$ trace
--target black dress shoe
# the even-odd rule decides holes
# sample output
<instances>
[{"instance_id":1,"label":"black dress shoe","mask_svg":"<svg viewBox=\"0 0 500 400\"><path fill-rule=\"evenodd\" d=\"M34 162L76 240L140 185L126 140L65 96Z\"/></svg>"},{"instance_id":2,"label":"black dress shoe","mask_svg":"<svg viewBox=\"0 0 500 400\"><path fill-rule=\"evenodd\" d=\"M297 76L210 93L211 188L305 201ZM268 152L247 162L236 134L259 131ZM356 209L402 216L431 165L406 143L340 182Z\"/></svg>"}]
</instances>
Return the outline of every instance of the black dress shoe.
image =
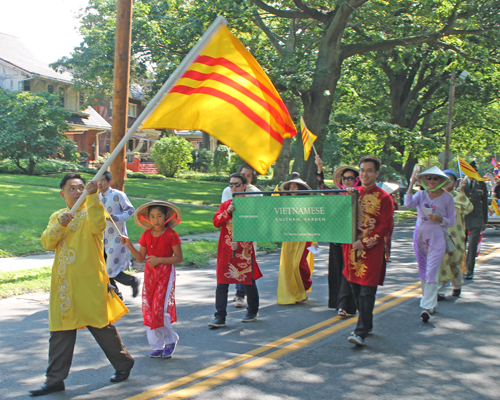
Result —
<instances>
[{"instance_id":1,"label":"black dress shoe","mask_svg":"<svg viewBox=\"0 0 500 400\"><path fill-rule=\"evenodd\" d=\"M121 382L127 380L130 374L132 367L129 368L129 369L122 371L115 371L115 372L110 379L111 382Z\"/></svg>"},{"instance_id":2,"label":"black dress shoe","mask_svg":"<svg viewBox=\"0 0 500 400\"><path fill-rule=\"evenodd\" d=\"M59 391L63 391L65 390L65 386L64 381L62 381L52 385L48 385L45 383L39 388L38 389L30 390L31 397L32 396L39 396L46 395L50 393Z\"/></svg>"},{"instance_id":3,"label":"black dress shoe","mask_svg":"<svg viewBox=\"0 0 500 400\"><path fill-rule=\"evenodd\" d=\"M139 278L134 277L135 279L132 285L133 295L132 293L133 298L135 298L137 297L139 293L139 289L141 281Z\"/></svg>"}]
</instances>

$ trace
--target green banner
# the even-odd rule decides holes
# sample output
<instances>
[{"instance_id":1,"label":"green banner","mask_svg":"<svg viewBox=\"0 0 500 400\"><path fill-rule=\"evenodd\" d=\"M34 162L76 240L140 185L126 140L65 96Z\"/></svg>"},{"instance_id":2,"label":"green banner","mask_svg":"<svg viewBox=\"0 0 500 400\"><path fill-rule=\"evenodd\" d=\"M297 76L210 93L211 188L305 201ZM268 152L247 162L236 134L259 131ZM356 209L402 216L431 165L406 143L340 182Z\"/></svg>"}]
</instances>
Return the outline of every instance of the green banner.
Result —
<instances>
[{"instance_id":1,"label":"green banner","mask_svg":"<svg viewBox=\"0 0 500 400\"><path fill-rule=\"evenodd\" d=\"M235 207L233 214L233 240L238 241L312 241L342 243L353 243L356 239L357 203L357 195L303 195L289 196L255 196L249 197L235 196L233 200Z\"/></svg>"}]
</instances>

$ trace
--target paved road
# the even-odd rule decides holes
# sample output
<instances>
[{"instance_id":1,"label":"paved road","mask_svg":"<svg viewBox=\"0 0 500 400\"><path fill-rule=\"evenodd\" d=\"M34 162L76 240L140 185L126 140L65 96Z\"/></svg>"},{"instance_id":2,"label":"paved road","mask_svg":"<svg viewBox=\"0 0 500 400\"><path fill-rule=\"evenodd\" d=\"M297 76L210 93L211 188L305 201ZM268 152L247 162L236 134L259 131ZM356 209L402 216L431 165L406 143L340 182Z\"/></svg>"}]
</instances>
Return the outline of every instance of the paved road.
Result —
<instances>
[{"instance_id":1,"label":"paved road","mask_svg":"<svg viewBox=\"0 0 500 400\"><path fill-rule=\"evenodd\" d=\"M279 257L277 253L258 258L265 276L258 281L261 300L260 318L257 322L245 324L240 321L245 311L229 305L228 328L211 331L207 326L214 311L215 272L212 266L197 270L179 268L176 294L179 322L174 325L180 336L179 347L171 360L151 359L142 323L139 299L132 299L125 287L126 302L132 311L116 324L126 344L137 362L128 381L118 384L108 382L113 370L88 332L79 332L74 360L65 392L48 395L54 399L145 399L172 398L217 399L499 399L500 331L498 291L500 276L497 266L500 253L500 233L491 230L486 233L475 279L464 287L462 296L440 302L438 311L428 324L421 323L418 306L419 296L411 285L417 282L416 267L410 241L412 225L402 224L397 227L393 240L393 262L389 267L385 286L379 289L374 334L366 340L367 347L357 348L345 341L355 322L355 318L340 320L333 310L326 309L327 289L326 268L327 248L317 259L309 302L292 306L276 305L276 291ZM47 295L27 295L0 301L0 377L3 383L0 387L0 399L27 399L26 392L43 382L48 350Z\"/></svg>"}]
</instances>

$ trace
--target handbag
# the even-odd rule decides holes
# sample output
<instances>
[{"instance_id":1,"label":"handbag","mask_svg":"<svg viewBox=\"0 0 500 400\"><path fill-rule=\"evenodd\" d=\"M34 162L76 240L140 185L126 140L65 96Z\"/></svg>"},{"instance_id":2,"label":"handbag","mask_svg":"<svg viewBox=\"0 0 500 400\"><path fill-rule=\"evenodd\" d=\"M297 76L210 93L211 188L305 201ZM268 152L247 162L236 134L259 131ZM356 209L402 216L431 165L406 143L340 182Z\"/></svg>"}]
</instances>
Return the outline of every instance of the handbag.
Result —
<instances>
[{"instance_id":1,"label":"handbag","mask_svg":"<svg viewBox=\"0 0 500 400\"><path fill-rule=\"evenodd\" d=\"M448 255L456 250L456 246L452 238L450 233L445 229L443 229L444 235L445 235L446 247L445 251Z\"/></svg>"}]
</instances>

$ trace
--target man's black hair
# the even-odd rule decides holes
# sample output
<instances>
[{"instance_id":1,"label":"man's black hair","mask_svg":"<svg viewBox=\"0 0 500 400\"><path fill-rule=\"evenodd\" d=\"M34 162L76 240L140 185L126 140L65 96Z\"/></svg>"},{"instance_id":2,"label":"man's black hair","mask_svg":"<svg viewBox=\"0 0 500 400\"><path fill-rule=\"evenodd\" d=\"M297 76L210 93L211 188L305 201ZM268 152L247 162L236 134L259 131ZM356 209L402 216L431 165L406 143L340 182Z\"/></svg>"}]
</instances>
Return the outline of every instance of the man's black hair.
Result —
<instances>
[{"instance_id":1,"label":"man's black hair","mask_svg":"<svg viewBox=\"0 0 500 400\"><path fill-rule=\"evenodd\" d=\"M71 179L78 179L82 180L83 184L87 183L86 182L84 178L78 173L67 173L62 179L60 183L60 188L62 191L67 181Z\"/></svg>"},{"instance_id":2,"label":"man's black hair","mask_svg":"<svg viewBox=\"0 0 500 400\"><path fill-rule=\"evenodd\" d=\"M112 179L112 175L109 171L105 171L102 176L106 179L107 182L110 182Z\"/></svg>"},{"instance_id":3,"label":"man's black hair","mask_svg":"<svg viewBox=\"0 0 500 400\"><path fill-rule=\"evenodd\" d=\"M359 161L358 166L361 166L362 163L368 162L372 162L374 165L376 171L380 171L381 161L378 157L371 155L366 155L368 156L363 156Z\"/></svg>"},{"instance_id":4,"label":"man's black hair","mask_svg":"<svg viewBox=\"0 0 500 400\"><path fill-rule=\"evenodd\" d=\"M257 174L256 170L254 168L247 164L244 164L239 167L238 173L242 173L240 172L244 169L248 169L252 171L252 176L255 178Z\"/></svg>"},{"instance_id":5,"label":"man's black hair","mask_svg":"<svg viewBox=\"0 0 500 400\"><path fill-rule=\"evenodd\" d=\"M247 184L247 178L239 173L233 173L229 178L229 182L231 179L232 178L236 178L240 179L243 184Z\"/></svg>"}]
</instances>

